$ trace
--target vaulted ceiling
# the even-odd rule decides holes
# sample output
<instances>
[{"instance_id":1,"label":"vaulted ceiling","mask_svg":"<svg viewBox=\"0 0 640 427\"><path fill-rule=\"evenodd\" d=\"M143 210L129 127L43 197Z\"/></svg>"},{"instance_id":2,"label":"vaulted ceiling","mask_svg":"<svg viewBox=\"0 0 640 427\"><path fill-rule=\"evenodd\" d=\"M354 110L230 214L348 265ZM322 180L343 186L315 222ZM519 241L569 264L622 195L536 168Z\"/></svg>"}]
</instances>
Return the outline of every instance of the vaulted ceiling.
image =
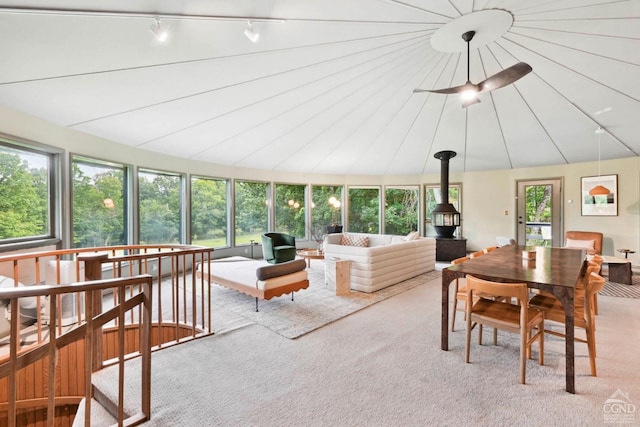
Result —
<instances>
[{"instance_id":1,"label":"vaulted ceiling","mask_svg":"<svg viewBox=\"0 0 640 427\"><path fill-rule=\"evenodd\" d=\"M0 104L66 127L139 148L224 165L306 173L364 174L371 175L435 173L440 164L432 155L441 150L455 150L459 157L451 163L451 171L491 170L584 162L605 159L637 156L640 152L640 0L228 0L222 1L24 0L0 2ZM480 103L462 109L458 95L413 92L414 88L435 89L464 84L467 79L467 52L461 33L470 29L478 33L470 45L470 81L477 83L518 62L527 62L534 70L511 85L480 95ZM157 16L170 35L163 44L148 30ZM255 44L244 35L249 18L260 37Z\"/></svg>"}]
</instances>

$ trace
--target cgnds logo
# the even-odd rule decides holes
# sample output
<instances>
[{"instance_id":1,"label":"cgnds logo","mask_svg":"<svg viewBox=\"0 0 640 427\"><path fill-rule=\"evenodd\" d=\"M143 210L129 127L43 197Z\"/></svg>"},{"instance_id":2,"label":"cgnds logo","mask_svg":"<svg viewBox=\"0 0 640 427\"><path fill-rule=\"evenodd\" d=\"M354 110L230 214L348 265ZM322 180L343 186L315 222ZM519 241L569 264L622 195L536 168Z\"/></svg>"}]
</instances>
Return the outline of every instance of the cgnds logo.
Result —
<instances>
[{"instance_id":1,"label":"cgnds logo","mask_svg":"<svg viewBox=\"0 0 640 427\"><path fill-rule=\"evenodd\" d=\"M602 409L605 424L634 424L636 418L637 406L630 400L628 393L625 393L618 388L603 404Z\"/></svg>"}]
</instances>

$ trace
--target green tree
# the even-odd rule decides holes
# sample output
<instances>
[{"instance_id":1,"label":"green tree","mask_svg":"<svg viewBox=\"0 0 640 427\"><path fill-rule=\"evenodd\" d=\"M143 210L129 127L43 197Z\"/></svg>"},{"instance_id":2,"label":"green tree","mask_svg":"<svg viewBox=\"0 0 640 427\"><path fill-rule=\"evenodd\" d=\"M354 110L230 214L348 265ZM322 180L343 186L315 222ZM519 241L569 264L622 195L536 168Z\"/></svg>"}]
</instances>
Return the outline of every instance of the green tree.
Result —
<instances>
[{"instance_id":1,"label":"green tree","mask_svg":"<svg viewBox=\"0 0 640 427\"><path fill-rule=\"evenodd\" d=\"M349 188L349 212L348 216L349 222L349 231L367 233L379 233L379 188Z\"/></svg>"},{"instance_id":2,"label":"green tree","mask_svg":"<svg viewBox=\"0 0 640 427\"><path fill-rule=\"evenodd\" d=\"M49 232L48 215L48 181L46 168L30 168L29 163L18 155L0 151L0 239L6 239L45 235Z\"/></svg>"},{"instance_id":3,"label":"green tree","mask_svg":"<svg viewBox=\"0 0 640 427\"><path fill-rule=\"evenodd\" d=\"M304 238L306 234L305 223L306 210L305 197L305 185L276 184L275 191L275 231L285 233L300 238Z\"/></svg>"},{"instance_id":4,"label":"green tree","mask_svg":"<svg viewBox=\"0 0 640 427\"><path fill-rule=\"evenodd\" d=\"M191 193L192 241L221 238L225 238L227 234L227 201L226 194L227 182L223 180L197 178L192 179Z\"/></svg>"},{"instance_id":5,"label":"green tree","mask_svg":"<svg viewBox=\"0 0 640 427\"><path fill-rule=\"evenodd\" d=\"M180 176L147 172L140 172L139 177L139 202L140 224L140 242L144 244L179 243L181 226L181 195Z\"/></svg>"},{"instance_id":6,"label":"green tree","mask_svg":"<svg viewBox=\"0 0 640 427\"><path fill-rule=\"evenodd\" d=\"M419 191L417 188L413 189L399 188L389 188L385 190L385 198L386 204L384 213L385 215L385 233L390 234L402 235L418 229L418 217Z\"/></svg>"},{"instance_id":7,"label":"green tree","mask_svg":"<svg viewBox=\"0 0 640 427\"><path fill-rule=\"evenodd\" d=\"M75 247L85 247L117 245L126 243L124 220L125 216L124 193L124 173L122 169L89 165L81 162L73 161L73 235ZM90 169L102 170L102 172L88 174L84 171Z\"/></svg>"},{"instance_id":8,"label":"green tree","mask_svg":"<svg viewBox=\"0 0 640 427\"><path fill-rule=\"evenodd\" d=\"M236 237L236 244L240 241L245 241L247 237L255 237L259 241L259 234L266 232L268 229L268 207L266 203L268 199L268 184L263 182L235 181L235 203Z\"/></svg>"}]
</instances>

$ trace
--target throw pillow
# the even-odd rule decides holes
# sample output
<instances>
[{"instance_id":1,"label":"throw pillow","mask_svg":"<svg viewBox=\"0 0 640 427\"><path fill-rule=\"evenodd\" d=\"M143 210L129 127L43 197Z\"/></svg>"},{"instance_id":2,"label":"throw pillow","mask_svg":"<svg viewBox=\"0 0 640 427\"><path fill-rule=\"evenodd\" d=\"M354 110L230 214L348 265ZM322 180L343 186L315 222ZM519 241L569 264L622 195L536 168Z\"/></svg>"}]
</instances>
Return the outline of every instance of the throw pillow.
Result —
<instances>
[{"instance_id":1,"label":"throw pillow","mask_svg":"<svg viewBox=\"0 0 640 427\"><path fill-rule=\"evenodd\" d=\"M346 246L369 247L369 238L365 236L360 236L346 233L342 235L340 244Z\"/></svg>"},{"instance_id":2,"label":"throw pillow","mask_svg":"<svg viewBox=\"0 0 640 427\"><path fill-rule=\"evenodd\" d=\"M579 240L569 239L569 237L566 241L565 247L571 248L588 249L594 249L595 240Z\"/></svg>"},{"instance_id":3,"label":"throw pillow","mask_svg":"<svg viewBox=\"0 0 640 427\"><path fill-rule=\"evenodd\" d=\"M405 237L405 241L410 241L418 239L419 235L420 234L416 231L412 231Z\"/></svg>"}]
</instances>

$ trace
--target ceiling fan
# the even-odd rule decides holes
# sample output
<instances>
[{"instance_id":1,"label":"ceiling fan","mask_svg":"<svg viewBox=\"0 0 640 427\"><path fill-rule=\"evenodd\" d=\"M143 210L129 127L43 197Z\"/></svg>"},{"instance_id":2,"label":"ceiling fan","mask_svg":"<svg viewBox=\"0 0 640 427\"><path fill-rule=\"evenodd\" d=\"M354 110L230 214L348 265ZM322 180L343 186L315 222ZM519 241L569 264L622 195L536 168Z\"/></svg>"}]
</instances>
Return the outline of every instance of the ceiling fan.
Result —
<instances>
[{"instance_id":1,"label":"ceiling fan","mask_svg":"<svg viewBox=\"0 0 640 427\"><path fill-rule=\"evenodd\" d=\"M481 102L477 95L480 93L491 91L508 85L513 83L532 71L532 67L524 62L520 62L493 75L478 84L471 83L469 75L470 73L470 43L475 34L475 31L469 31L462 34L462 38L467 44L467 81L464 85L447 88L433 90L421 89L414 89L413 93L428 92L446 94L450 94L461 93L462 107L465 108L476 103Z\"/></svg>"}]
</instances>

